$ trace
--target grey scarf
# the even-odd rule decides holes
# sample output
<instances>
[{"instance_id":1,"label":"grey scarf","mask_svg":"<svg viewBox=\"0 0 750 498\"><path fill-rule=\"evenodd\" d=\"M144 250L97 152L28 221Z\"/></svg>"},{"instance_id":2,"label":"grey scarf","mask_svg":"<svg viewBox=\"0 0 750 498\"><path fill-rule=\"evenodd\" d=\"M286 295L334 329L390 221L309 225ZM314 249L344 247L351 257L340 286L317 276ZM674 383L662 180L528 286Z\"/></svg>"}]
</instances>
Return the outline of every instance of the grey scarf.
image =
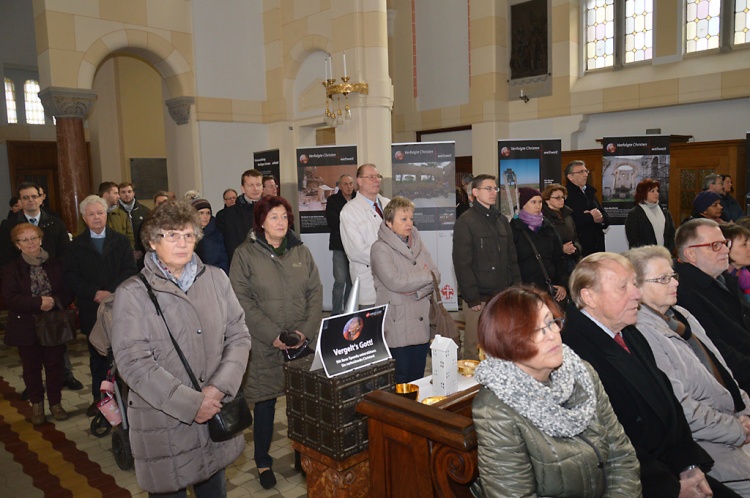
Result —
<instances>
[{"instance_id":1,"label":"grey scarf","mask_svg":"<svg viewBox=\"0 0 750 498\"><path fill-rule=\"evenodd\" d=\"M489 356L477 366L475 373L475 379L494 393L498 398L527 419L542 432L553 437L572 437L581 433L587 428L595 413L596 401L592 379L579 356L566 345L563 345L563 361L561 366L551 373L549 384L543 384L524 372L514 363ZM587 395L585 400L574 406L565 406L573 393L576 383L580 385Z\"/></svg>"}]
</instances>

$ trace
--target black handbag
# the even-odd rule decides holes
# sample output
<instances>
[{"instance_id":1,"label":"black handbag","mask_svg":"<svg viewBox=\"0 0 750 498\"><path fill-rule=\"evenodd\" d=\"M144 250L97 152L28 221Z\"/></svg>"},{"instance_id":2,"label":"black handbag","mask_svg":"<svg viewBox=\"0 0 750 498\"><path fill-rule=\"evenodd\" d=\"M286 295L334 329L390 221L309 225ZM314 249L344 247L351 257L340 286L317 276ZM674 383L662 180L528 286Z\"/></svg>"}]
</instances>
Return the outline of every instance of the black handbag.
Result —
<instances>
[{"instance_id":1,"label":"black handbag","mask_svg":"<svg viewBox=\"0 0 750 498\"><path fill-rule=\"evenodd\" d=\"M223 404L220 412L213 416L207 423L211 440L215 442L223 442L233 438L252 425L252 414L245 398L240 393L231 401ZM187 372L195 389L200 392L200 386L181 349L171 333L155 294L143 274L139 273L140 278L144 284L158 314L162 319L177 353Z\"/></svg>"},{"instance_id":2,"label":"black handbag","mask_svg":"<svg viewBox=\"0 0 750 498\"><path fill-rule=\"evenodd\" d=\"M547 288L547 292L551 295L552 298L562 306L564 311L568 299L567 295L561 302L556 299L556 294L557 292L553 285L551 280L547 272L541 255L537 249L533 241L527 231L524 229L522 232L526 238L535 254L535 258L536 258L539 264L543 274Z\"/></svg>"},{"instance_id":3,"label":"black handbag","mask_svg":"<svg viewBox=\"0 0 750 498\"><path fill-rule=\"evenodd\" d=\"M41 346L50 347L61 345L73 341L75 337L75 324L76 314L75 310L67 309L62 306L58 300L55 300L55 306L60 309L55 309L34 315L35 330L38 342Z\"/></svg>"}]
</instances>

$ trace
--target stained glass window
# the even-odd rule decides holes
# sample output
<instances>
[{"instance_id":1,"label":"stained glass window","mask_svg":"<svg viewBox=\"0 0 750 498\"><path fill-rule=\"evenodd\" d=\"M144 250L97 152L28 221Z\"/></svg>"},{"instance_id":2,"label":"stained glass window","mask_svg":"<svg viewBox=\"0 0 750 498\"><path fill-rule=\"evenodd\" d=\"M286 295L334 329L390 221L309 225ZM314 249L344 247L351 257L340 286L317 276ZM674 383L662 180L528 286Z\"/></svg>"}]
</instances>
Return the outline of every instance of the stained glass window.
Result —
<instances>
[{"instance_id":1,"label":"stained glass window","mask_svg":"<svg viewBox=\"0 0 750 498\"><path fill-rule=\"evenodd\" d=\"M625 48L624 53L625 57L624 62L628 63L652 59L653 38L653 0L626 0L625 5Z\"/></svg>"},{"instance_id":2,"label":"stained glass window","mask_svg":"<svg viewBox=\"0 0 750 498\"><path fill-rule=\"evenodd\" d=\"M735 7L734 32L734 44L739 44L750 43L750 0L736 0Z\"/></svg>"},{"instance_id":3,"label":"stained glass window","mask_svg":"<svg viewBox=\"0 0 750 498\"><path fill-rule=\"evenodd\" d=\"M13 81L8 78L4 78L5 92L6 105L7 111L7 120L8 124L17 123L17 111L15 97L15 87Z\"/></svg>"},{"instance_id":4,"label":"stained glass window","mask_svg":"<svg viewBox=\"0 0 750 498\"><path fill-rule=\"evenodd\" d=\"M27 80L24 84L24 98L26 113L26 120L27 124L45 124L44 110L38 94L40 90L39 83L34 80Z\"/></svg>"},{"instance_id":5,"label":"stained glass window","mask_svg":"<svg viewBox=\"0 0 750 498\"><path fill-rule=\"evenodd\" d=\"M689 53L718 48L720 44L721 12L721 0L686 0L686 52Z\"/></svg>"},{"instance_id":6,"label":"stained glass window","mask_svg":"<svg viewBox=\"0 0 750 498\"><path fill-rule=\"evenodd\" d=\"M614 39L615 33L615 9L614 0L587 0L585 15L586 35L586 69L595 69L614 66L615 49Z\"/></svg>"}]
</instances>

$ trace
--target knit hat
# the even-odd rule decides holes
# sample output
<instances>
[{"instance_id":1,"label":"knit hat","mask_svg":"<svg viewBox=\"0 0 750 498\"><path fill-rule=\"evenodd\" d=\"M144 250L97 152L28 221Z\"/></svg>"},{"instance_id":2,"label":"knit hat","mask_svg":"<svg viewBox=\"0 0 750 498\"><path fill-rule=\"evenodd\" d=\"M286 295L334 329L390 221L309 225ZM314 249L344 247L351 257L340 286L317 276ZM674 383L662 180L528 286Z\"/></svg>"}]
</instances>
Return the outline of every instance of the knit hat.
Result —
<instances>
[{"instance_id":1,"label":"knit hat","mask_svg":"<svg viewBox=\"0 0 750 498\"><path fill-rule=\"evenodd\" d=\"M541 196L541 192L535 188L527 187L522 187L518 189L519 195L519 209L523 208L524 205L531 199L536 196Z\"/></svg>"},{"instance_id":2,"label":"knit hat","mask_svg":"<svg viewBox=\"0 0 750 498\"><path fill-rule=\"evenodd\" d=\"M194 199L191 203L194 208L198 211L202 209L207 209L211 210L211 206L209 202L209 201L203 198L196 198L198 199Z\"/></svg>"},{"instance_id":3,"label":"knit hat","mask_svg":"<svg viewBox=\"0 0 750 498\"><path fill-rule=\"evenodd\" d=\"M720 195L714 192L710 191L701 191L695 198L693 202L694 209L693 210L693 215L698 215L704 212L713 204L717 201L721 201Z\"/></svg>"}]
</instances>

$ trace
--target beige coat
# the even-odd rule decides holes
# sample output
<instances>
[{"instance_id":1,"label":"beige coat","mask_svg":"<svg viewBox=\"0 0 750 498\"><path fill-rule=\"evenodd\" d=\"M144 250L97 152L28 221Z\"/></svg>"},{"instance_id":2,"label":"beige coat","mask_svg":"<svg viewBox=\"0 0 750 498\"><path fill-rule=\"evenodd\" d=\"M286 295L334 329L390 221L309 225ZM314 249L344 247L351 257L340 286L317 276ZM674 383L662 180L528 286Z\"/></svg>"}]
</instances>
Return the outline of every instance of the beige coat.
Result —
<instances>
[{"instance_id":1,"label":"beige coat","mask_svg":"<svg viewBox=\"0 0 750 498\"><path fill-rule=\"evenodd\" d=\"M377 304L389 304L384 326L386 341L389 347L400 347L427 343L430 339L429 314L430 305L429 296L433 289L433 283L430 269L434 272L439 282L440 274L427 249L422 243L418 230L413 228L410 248L382 221L378 234L378 240L372 245L371 254L372 273L377 295Z\"/></svg>"},{"instance_id":2,"label":"beige coat","mask_svg":"<svg viewBox=\"0 0 750 498\"><path fill-rule=\"evenodd\" d=\"M129 433L138 484L145 490L152 493L172 492L208 478L234 461L244 449L245 441L241 435L222 443L214 443L209 437L207 425L195 423L194 419L204 398L203 394L195 390L142 281L136 275L127 280L117 289L113 312L112 347L119 374L129 387L127 414L130 425ZM165 278L150 258L146 257L143 273L153 288L170 329L202 387L212 385L226 394L225 401L231 400L238 392L248 359L250 339L242 310L223 270L198 263L198 274L187 294Z\"/></svg>"}]
</instances>

